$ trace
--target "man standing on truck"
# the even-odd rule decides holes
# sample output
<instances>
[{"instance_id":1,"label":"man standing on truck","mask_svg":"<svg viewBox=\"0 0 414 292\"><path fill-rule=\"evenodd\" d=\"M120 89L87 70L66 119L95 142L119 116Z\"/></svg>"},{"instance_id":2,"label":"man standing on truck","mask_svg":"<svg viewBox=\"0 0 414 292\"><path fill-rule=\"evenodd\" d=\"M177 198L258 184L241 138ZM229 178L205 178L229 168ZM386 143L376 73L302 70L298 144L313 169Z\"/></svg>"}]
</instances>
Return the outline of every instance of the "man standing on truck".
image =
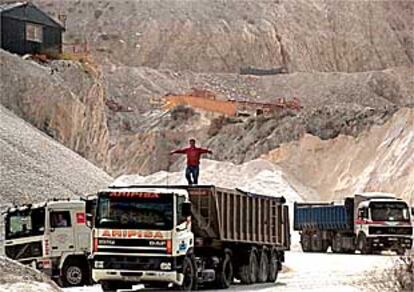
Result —
<instances>
[{"instance_id":1,"label":"man standing on truck","mask_svg":"<svg viewBox=\"0 0 414 292\"><path fill-rule=\"evenodd\" d=\"M200 158L202 154L207 153L212 154L212 151L208 149L196 147L196 142L193 138L189 140L190 146L186 148L180 149L170 152L170 155L177 154L187 154L187 165L185 175L189 185L197 185L198 183L199 170Z\"/></svg>"}]
</instances>

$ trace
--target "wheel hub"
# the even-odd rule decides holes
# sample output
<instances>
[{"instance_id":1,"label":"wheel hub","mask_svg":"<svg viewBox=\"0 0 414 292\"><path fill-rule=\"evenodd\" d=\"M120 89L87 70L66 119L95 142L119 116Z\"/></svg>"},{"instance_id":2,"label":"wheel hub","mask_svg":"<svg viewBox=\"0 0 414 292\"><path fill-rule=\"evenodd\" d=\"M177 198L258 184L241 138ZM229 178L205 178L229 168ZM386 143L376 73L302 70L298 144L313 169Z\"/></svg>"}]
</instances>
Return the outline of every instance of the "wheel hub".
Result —
<instances>
[{"instance_id":1,"label":"wheel hub","mask_svg":"<svg viewBox=\"0 0 414 292\"><path fill-rule=\"evenodd\" d=\"M72 285L76 285L81 283L82 279L82 272L80 268L75 266L72 266L68 268L66 274L67 281Z\"/></svg>"}]
</instances>

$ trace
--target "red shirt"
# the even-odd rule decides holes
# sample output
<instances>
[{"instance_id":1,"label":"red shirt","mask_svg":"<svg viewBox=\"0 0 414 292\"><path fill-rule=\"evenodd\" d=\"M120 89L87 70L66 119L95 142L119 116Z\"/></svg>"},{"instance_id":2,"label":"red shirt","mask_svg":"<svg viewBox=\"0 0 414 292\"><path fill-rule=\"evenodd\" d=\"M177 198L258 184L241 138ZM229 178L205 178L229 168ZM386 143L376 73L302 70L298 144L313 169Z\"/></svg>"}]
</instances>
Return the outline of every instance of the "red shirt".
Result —
<instances>
[{"instance_id":1,"label":"red shirt","mask_svg":"<svg viewBox=\"0 0 414 292\"><path fill-rule=\"evenodd\" d=\"M200 164L200 160L201 154L208 153L210 152L210 150L202 148L194 147L189 147L187 148L181 149L173 151L172 153L186 154L187 156L187 165L190 166L197 166Z\"/></svg>"}]
</instances>

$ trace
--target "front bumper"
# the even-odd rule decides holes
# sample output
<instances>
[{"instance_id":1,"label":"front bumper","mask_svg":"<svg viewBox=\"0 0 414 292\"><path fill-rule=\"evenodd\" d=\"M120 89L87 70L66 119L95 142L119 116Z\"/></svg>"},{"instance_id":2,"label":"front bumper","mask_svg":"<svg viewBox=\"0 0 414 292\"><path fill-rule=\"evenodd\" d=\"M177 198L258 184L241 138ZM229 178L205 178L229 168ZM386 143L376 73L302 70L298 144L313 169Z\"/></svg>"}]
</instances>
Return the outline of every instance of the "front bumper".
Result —
<instances>
[{"instance_id":1,"label":"front bumper","mask_svg":"<svg viewBox=\"0 0 414 292\"><path fill-rule=\"evenodd\" d=\"M413 242L411 238L405 237L394 237L390 236L392 237L371 237L371 243L373 248L386 249L391 249L395 250L404 249L411 249Z\"/></svg>"},{"instance_id":2,"label":"front bumper","mask_svg":"<svg viewBox=\"0 0 414 292\"><path fill-rule=\"evenodd\" d=\"M182 285L184 275L175 271L148 271L126 270L98 269L92 269L92 276L93 280L97 282L102 281L122 281L138 283L161 282L169 283L173 283L177 285Z\"/></svg>"}]
</instances>

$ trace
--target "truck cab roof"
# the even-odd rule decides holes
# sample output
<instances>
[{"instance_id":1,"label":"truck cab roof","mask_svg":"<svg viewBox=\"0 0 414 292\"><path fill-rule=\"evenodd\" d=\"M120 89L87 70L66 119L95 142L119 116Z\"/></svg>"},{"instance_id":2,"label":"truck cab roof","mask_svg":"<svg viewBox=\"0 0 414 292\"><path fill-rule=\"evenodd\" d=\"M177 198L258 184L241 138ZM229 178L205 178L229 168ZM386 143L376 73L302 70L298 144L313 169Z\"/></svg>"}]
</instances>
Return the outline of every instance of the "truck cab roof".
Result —
<instances>
[{"instance_id":1,"label":"truck cab roof","mask_svg":"<svg viewBox=\"0 0 414 292\"><path fill-rule=\"evenodd\" d=\"M361 202L359 206L360 207L369 207L370 204L374 202L385 203L390 202L394 202L405 203L402 199L396 198L374 198L376 199L372 199L365 201Z\"/></svg>"},{"instance_id":2,"label":"truck cab roof","mask_svg":"<svg viewBox=\"0 0 414 292\"><path fill-rule=\"evenodd\" d=\"M100 193L105 192L146 192L164 194L169 194L173 193L186 196L188 193L186 189L172 186L172 187L162 187L154 186L155 187L148 186L139 186L133 185L135 186L112 186L106 189L100 191Z\"/></svg>"},{"instance_id":3,"label":"truck cab roof","mask_svg":"<svg viewBox=\"0 0 414 292\"><path fill-rule=\"evenodd\" d=\"M360 193L357 193L354 195L358 196L356 195L362 196L368 198L373 198L371 199L378 198L386 198L395 199L397 198L395 194L391 193L381 192L364 192Z\"/></svg>"},{"instance_id":4,"label":"truck cab roof","mask_svg":"<svg viewBox=\"0 0 414 292\"><path fill-rule=\"evenodd\" d=\"M27 211L25 210L41 208L48 206L48 207L63 208L74 208L83 207L85 203L81 200L73 199L69 199L65 200L64 199L60 200L52 200L39 203L31 204L27 204L16 206L10 208L5 212Z\"/></svg>"}]
</instances>

